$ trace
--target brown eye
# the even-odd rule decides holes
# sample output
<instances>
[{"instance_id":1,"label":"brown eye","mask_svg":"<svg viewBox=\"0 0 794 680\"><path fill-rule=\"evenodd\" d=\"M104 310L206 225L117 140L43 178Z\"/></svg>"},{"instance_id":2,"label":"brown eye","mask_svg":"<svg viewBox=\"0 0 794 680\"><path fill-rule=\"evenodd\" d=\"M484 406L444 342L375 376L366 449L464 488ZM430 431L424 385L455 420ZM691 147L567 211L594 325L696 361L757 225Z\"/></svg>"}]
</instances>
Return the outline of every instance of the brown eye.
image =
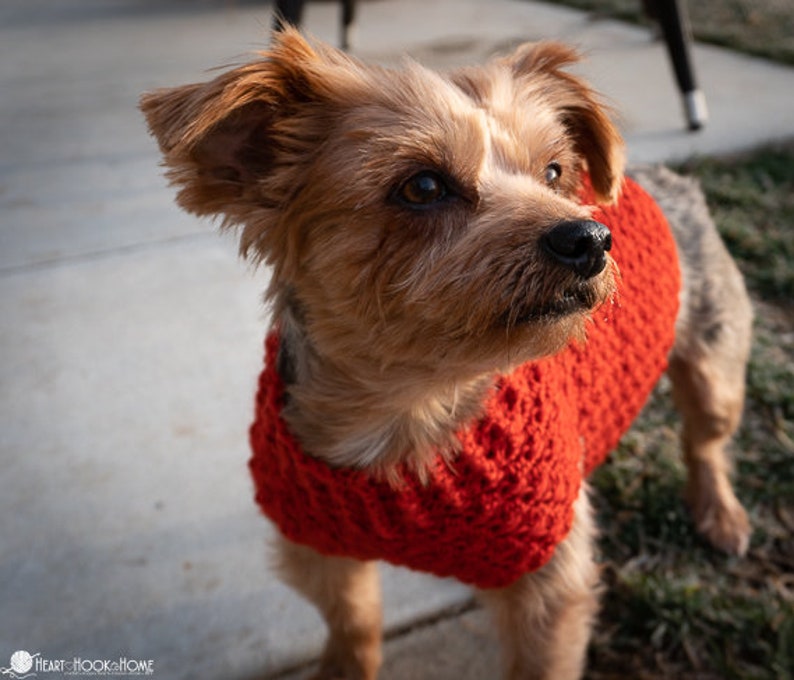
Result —
<instances>
[{"instance_id":1,"label":"brown eye","mask_svg":"<svg viewBox=\"0 0 794 680\"><path fill-rule=\"evenodd\" d=\"M553 162L546 166L544 178L547 185L552 188L556 188L562 174L562 169L559 163Z\"/></svg>"},{"instance_id":2,"label":"brown eye","mask_svg":"<svg viewBox=\"0 0 794 680\"><path fill-rule=\"evenodd\" d=\"M443 179L436 173L429 171L424 171L415 175L402 185L399 191L399 198L406 203L412 206L419 207L427 207L437 203L443 199L448 195L448 189Z\"/></svg>"}]
</instances>

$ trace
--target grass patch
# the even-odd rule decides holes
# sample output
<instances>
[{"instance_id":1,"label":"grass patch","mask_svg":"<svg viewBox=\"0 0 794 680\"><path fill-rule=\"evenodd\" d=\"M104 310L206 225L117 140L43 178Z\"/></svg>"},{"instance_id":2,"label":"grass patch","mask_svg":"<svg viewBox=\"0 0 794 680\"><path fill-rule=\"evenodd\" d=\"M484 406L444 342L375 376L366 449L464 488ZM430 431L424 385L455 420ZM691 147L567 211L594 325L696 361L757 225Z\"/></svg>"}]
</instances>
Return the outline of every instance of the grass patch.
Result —
<instances>
[{"instance_id":1,"label":"grass patch","mask_svg":"<svg viewBox=\"0 0 794 680\"><path fill-rule=\"evenodd\" d=\"M712 550L694 531L681 498L684 476L678 445L678 419L670 404L668 383L662 381L636 425L625 438L609 463L592 476L602 535L600 543L607 593L592 647L589 680L613 678L697 680L792 680L794 676L794 301L794 148L775 148L739 158L690 162L682 169L700 178L718 225L747 280L756 310L755 340L748 375L748 394L744 421L735 441L736 491L750 514L755 532L746 558L728 558Z\"/></svg>"}]
</instances>

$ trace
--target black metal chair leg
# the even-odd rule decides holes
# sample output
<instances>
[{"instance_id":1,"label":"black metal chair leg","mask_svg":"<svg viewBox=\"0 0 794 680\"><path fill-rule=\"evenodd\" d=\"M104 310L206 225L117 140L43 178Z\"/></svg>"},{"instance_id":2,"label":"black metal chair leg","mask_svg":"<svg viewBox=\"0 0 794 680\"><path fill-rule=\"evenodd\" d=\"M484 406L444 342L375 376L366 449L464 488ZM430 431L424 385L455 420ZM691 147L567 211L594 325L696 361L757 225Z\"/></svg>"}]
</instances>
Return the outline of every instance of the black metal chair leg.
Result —
<instances>
[{"instance_id":1,"label":"black metal chair leg","mask_svg":"<svg viewBox=\"0 0 794 680\"><path fill-rule=\"evenodd\" d=\"M661 27L673 67L678 86L682 94L685 113L689 129L694 130L700 129L706 122L708 117L705 96L697 86L689 49L690 33L685 12L681 11L680 0L652 0L653 12Z\"/></svg>"},{"instance_id":2,"label":"black metal chair leg","mask_svg":"<svg viewBox=\"0 0 794 680\"><path fill-rule=\"evenodd\" d=\"M277 0L275 6L275 11L273 21L273 30L278 31L283 30L286 25L299 26L302 20L304 0Z\"/></svg>"},{"instance_id":3,"label":"black metal chair leg","mask_svg":"<svg viewBox=\"0 0 794 680\"><path fill-rule=\"evenodd\" d=\"M302 19L305 0L276 0L273 22L273 30L278 31L282 30L287 25L300 26ZM341 47L347 51L351 45L356 13L356 0L342 0L342 7L340 39Z\"/></svg>"},{"instance_id":4,"label":"black metal chair leg","mask_svg":"<svg viewBox=\"0 0 794 680\"><path fill-rule=\"evenodd\" d=\"M349 50L351 46L354 27L355 22L356 6L355 0L342 0L341 42L342 49Z\"/></svg>"}]
</instances>

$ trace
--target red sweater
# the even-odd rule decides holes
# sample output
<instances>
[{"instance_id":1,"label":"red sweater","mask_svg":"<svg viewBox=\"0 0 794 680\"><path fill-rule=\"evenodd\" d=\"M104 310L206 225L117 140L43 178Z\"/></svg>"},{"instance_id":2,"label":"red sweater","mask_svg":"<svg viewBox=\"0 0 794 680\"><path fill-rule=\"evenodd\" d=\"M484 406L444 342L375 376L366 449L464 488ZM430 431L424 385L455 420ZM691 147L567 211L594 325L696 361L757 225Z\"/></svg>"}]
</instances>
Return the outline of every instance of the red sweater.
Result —
<instances>
[{"instance_id":1,"label":"red sweater","mask_svg":"<svg viewBox=\"0 0 794 680\"><path fill-rule=\"evenodd\" d=\"M368 560L379 559L485 588L504 587L523 574L544 566L571 528L574 502L584 476L604 461L643 406L665 367L674 338L680 281L675 244L660 209L638 185L627 179L618 205L597 208L593 217L613 231L613 254L621 273L616 299L594 313L584 346L573 343L556 355L522 365L498 381L487 402L485 416L458 432L463 449L450 467L438 461L429 484L424 485L408 473L399 489L371 478L365 471L333 467L304 454L279 415L284 388L276 371L277 336L268 336L266 366L260 378L255 420L250 432L253 455L250 464L259 505L290 540L311 546L322 553Z\"/></svg>"}]
</instances>

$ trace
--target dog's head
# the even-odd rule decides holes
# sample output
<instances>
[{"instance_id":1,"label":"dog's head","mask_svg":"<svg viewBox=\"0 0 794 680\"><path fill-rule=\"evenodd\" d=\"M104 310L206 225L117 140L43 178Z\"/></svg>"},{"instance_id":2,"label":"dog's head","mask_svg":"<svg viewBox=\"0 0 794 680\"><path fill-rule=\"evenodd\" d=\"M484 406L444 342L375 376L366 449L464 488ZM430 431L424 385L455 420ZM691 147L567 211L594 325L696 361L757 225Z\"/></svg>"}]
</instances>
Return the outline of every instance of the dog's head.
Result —
<instances>
[{"instance_id":1,"label":"dog's head","mask_svg":"<svg viewBox=\"0 0 794 680\"><path fill-rule=\"evenodd\" d=\"M398 70L365 65L331 48L311 44L289 29L258 60L223 74L211 81L145 94L140 104L162 151L181 206L196 214L221 216L225 225L240 226L242 252L273 267L270 291L278 306L291 306L313 343L331 356L376 356L379 363L432 362L438 366L495 368L558 351L573 335L582 334L588 314L612 293L614 276L607 229L591 220L576 198L586 169L598 200L613 201L619 192L623 166L622 141L591 88L564 69L578 58L572 50L555 42L527 45L482 67L440 75L411 62Z\"/></svg>"}]
</instances>

